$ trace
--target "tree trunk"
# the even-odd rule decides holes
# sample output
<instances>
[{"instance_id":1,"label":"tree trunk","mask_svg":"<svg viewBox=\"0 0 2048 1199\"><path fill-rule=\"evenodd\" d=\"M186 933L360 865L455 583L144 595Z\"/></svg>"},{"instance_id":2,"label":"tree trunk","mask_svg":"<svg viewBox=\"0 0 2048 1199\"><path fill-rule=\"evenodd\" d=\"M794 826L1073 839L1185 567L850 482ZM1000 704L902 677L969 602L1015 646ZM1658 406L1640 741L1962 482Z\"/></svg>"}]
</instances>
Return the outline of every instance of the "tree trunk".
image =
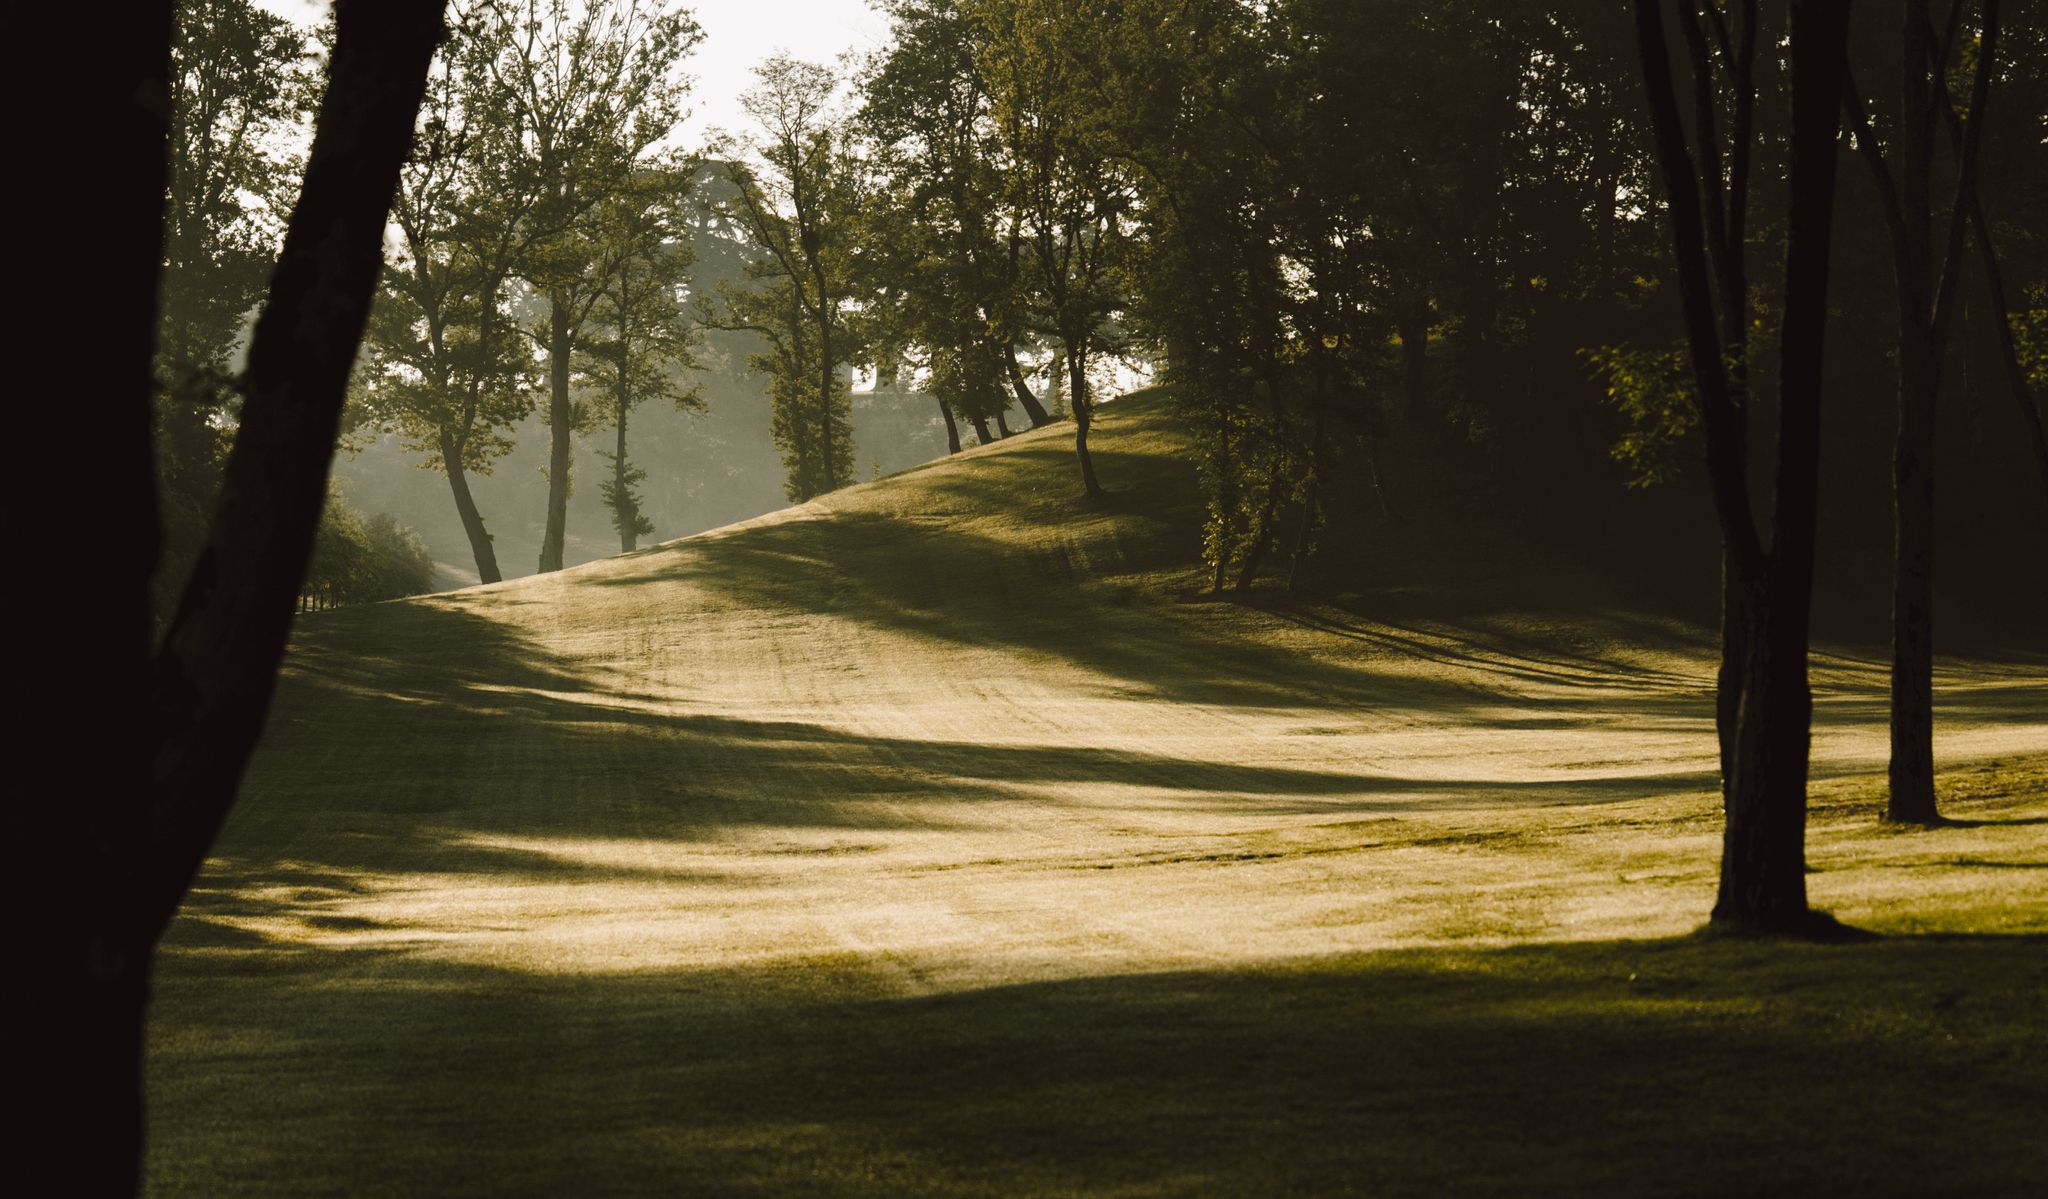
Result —
<instances>
[{"instance_id":1,"label":"tree trunk","mask_svg":"<svg viewBox=\"0 0 2048 1199\"><path fill-rule=\"evenodd\" d=\"M472 495L459 451L451 434L443 431L439 440L445 473L448 478L456 507L473 553L481 583L490 584L502 581L502 575L495 554L494 544Z\"/></svg>"},{"instance_id":2,"label":"tree trunk","mask_svg":"<svg viewBox=\"0 0 2048 1199\"><path fill-rule=\"evenodd\" d=\"M1796 595L1775 595L1754 580L1740 580L1737 587L1744 595L1734 616L1742 631L1732 646L1724 646L1723 677L1735 679L1732 773L1723 777L1724 830L1719 889L1711 918L1718 923L1762 931L1799 932L1809 923L1803 850L1811 704L1802 623L1792 609L1803 606Z\"/></svg>"},{"instance_id":3,"label":"tree trunk","mask_svg":"<svg viewBox=\"0 0 2048 1199\"><path fill-rule=\"evenodd\" d=\"M65 180L64 189L26 198L33 234L14 247L17 264L44 281L46 301L17 310L16 331L47 349L21 356L14 381L24 395L71 396L91 418L95 438L89 486L72 455L21 453L1 477L0 527L10 546L34 546L49 586L15 573L0 592L0 638L5 638L6 900L12 914L6 981L0 992L0 1071L18 1113L10 1118L7 1181L11 1194L123 1195L136 1190L142 1161L142 1027L153 937L142 914L149 868L143 801L149 786L145 691L151 638L149 585L160 547L151 428L152 371L167 178L168 83L174 4L148 0L109 14L77 5L9 5L0 78L11 112L64 112L63 120L17 120L7 126L8 157L21 175ZM47 538L53 497L103 537ZM91 352L78 356L53 349L79 333L71 315L93 312Z\"/></svg>"},{"instance_id":4,"label":"tree trunk","mask_svg":"<svg viewBox=\"0 0 2048 1199\"><path fill-rule=\"evenodd\" d=\"M1720 170L1697 171L1674 89L1661 0L1635 0L1635 23L1660 171L1665 184L1686 333L1700 397L1709 471L1723 543L1723 640L1716 709L1723 772L1724 842L1714 922L1756 932L1811 933L1823 922L1807 909L1803 847L1811 707L1807 662L1817 496L1820 403L1839 115L1844 93L1848 17L1846 0L1807 0L1793 9L1791 21L1792 96L1786 270L1782 309L1778 454L1770 548L1764 550L1749 496L1745 408L1731 391L1725 343L1714 317L1715 272L1708 270L1709 228L1702 210L1703 183L1720 238L1739 256L1742 244L1719 221L1739 228L1743 186L1726 196ZM1748 103L1747 65L1736 76L1739 105ZM1694 50L1695 70L1708 70L1710 55ZM1745 34L1753 33L1756 9L1745 5ZM1717 165L1719 147L1709 142L1702 150ZM1740 278L1724 260L1720 280Z\"/></svg>"},{"instance_id":5,"label":"tree trunk","mask_svg":"<svg viewBox=\"0 0 2048 1199\"><path fill-rule=\"evenodd\" d=\"M1052 423L1052 418L1032 391L1022 370L1014 344L1004 345L1005 364L1012 388L1020 405L1028 416L1034 429Z\"/></svg>"},{"instance_id":6,"label":"tree trunk","mask_svg":"<svg viewBox=\"0 0 2048 1199\"><path fill-rule=\"evenodd\" d=\"M1888 820L1924 823L1936 820L1932 757L1932 600L1934 411L1940 373L1935 350L1931 179L1935 110L1931 88L1937 80L1927 0L1903 0L1901 38L1903 69L1898 135L1900 212L1904 228L1894 263L1898 310L1898 405L1893 457L1894 555Z\"/></svg>"},{"instance_id":7,"label":"tree trunk","mask_svg":"<svg viewBox=\"0 0 2048 1199\"><path fill-rule=\"evenodd\" d=\"M91 206L46 196L32 214L37 234L17 249L18 265L49 281L50 303L20 315L21 334L56 346L79 310L96 314L91 356L27 355L16 383L38 395L92 391L99 434L94 486L78 488L73 458L28 454L5 475L0 525L11 544L29 544L57 494L106 539L50 542L41 552L52 573L77 586L0 588L0 637L6 637L6 899L17 913L0 1009L0 1069L15 1100L6 1182L19 1195L126 1195L137 1189L143 1157L142 1027L154 947L210 847L260 730L305 579L350 368L381 264L384 224L441 26L439 6L360 0L339 7L330 76L302 186L249 350L240 427L224 470L216 517L153 662L148 587L159 545L150 437L151 372L167 173L168 80L175 5L159 0L106 13L73 5L14 5L8 9L0 85L14 110L61 109L69 119L10 128L11 161L97 198ZM95 130L89 149L76 144L76 128Z\"/></svg>"},{"instance_id":8,"label":"tree trunk","mask_svg":"<svg viewBox=\"0 0 2048 1199\"><path fill-rule=\"evenodd\" d=\"M996 411L994 418L996 427L999 438L1006 439L1013 435L1005 420L1004 412Z\"/></svg>"},{"instance_id":9,"label":"tree trunk","mask_svg":"<svg viewBox=\"0 0 2048 1199\"><path fill-rule=\"evenodd\" d=\"M1093 402L1088 393L1085 369L1085 347L1073 341L1067 341L1067 365L1069 382L1072 390L1070 405L1076 423L1076 447L1086 495L1091 500L1101 499L1104 493L1097 479L1088 445L1088 439L1093 417Z\"/></svg>"},{"instance_id":10,"label":"tree trunk","mask_svg":"<svg viewBox=\"0 0 2048 1199\"><path fill-rule=\"evenodd\" d=\"M938 405L946 428L949 454L958 454L962 448L959 430L952 408L945 400L939 400Z\"/></svg>"},{"instance_id":11,"label":"tree trunk","mask_svg":"<svg viewBox=\"0 0 2048 1199\"><path fill-rule=\"evenodd\" d=\"M631 496L628 478L627 444L628 412L624 399L624 367L621 371L621 394L616 417L616 443L614 461L614 498L617 509L622 552L633 552L637 546L638 511Z\"/></svg>"},{"instance_id":12,"label":"tree trunk","mask_svg":"<svg viewBox=\"0 0 2048 1199\"><path fill-rule=\"evenodd\" d=\"M990 429L987 417L979 413L969 413L968 418L981 445L991 444L995 439Z\"/></svg>"},{"instance_id":13,"label":"tree trunk","mask_svg":"<svg viewBox=\"0 0 2048 1199\"><path fill-rule=\"evenodd\" d=\"M1894 448L1894 572L1893 585L1889 787L1886 817L1890 821L1927 824L1938 820L1932 751L1933 581L1933 468L1936 378L1926 329L1917 320L1902 325L1900 342L1898 427Z\"/></svg>"},{"instance_id":14,"label":"tree trunk","mask_svg":"<svg viewBox=\"0 0 2048 1199\"><path fill-rule=\"evenodd\" d=\"M550 295L549 371L550 381L550 428L551 432L546 519L538 566L540 573L559 571L564 567L567 505L571 481L572 424L571 419L570 373L573 343L568 300L558 289Z\"/></svg>"}]
</instances>

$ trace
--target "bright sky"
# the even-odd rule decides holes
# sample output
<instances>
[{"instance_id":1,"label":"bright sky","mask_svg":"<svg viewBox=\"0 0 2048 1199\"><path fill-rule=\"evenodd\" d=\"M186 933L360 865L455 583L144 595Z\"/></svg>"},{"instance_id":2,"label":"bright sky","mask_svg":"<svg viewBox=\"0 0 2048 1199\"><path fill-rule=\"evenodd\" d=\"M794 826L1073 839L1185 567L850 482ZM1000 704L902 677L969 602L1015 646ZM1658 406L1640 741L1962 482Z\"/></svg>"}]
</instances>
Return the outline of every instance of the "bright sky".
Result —
<instances>
[{"instance_id":1,"label":"bright sky","mask_svg":"<svg viewBox=\"0 0 2048 1199\"><path fill-rule=\"evenodd\" d=\"M747 121L738 104L738 95L753 83L753 67L778 51L830 65L848 50L864 53L884 45L888 29L885 19L863 0L687 0L706 36L686 67L693 79L692 114L683 131L686 146L700 143L708 127L719 126L738 131ZM326 6L319 0L255 0L260 6L307 26L320 19Z\"/></svg>"}]
</instances>

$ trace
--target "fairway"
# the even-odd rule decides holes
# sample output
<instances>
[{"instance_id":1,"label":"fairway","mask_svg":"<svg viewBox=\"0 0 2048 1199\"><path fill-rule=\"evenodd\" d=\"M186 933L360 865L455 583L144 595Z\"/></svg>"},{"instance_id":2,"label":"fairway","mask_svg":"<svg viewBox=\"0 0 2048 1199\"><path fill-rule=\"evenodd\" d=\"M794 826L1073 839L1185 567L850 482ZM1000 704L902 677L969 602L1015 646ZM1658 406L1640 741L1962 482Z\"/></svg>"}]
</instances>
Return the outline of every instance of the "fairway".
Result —
<instances>
[{"instance_id":1,"label":"fairway","mask_svg":"<svg viewBox=\"0 0 2048 1199\"><path fill-rule=\"evenodd\" d=\"M163 950L150 1033L151 1195L1012 1195L2018 1193L2048 1166L2048 674L2039 655L1944 661L1936 680L1947 828L1900 833L1879 825L1886 749L1884 664L1835 647L1816 654L1812 901L1877 939L1825 947L1700 939L1719 851L1710 630L1616 606L1527 600L1496 580L1416 603L1412 579L1326 603L1216 602L1201 595L1200 492L1163 397L1144 392L1101 409L1096 456L1110 501L1081 504L1068 429L1029 434L743 524L545 577L303 617L244 796Z\"/></svg>"}]
</instances>

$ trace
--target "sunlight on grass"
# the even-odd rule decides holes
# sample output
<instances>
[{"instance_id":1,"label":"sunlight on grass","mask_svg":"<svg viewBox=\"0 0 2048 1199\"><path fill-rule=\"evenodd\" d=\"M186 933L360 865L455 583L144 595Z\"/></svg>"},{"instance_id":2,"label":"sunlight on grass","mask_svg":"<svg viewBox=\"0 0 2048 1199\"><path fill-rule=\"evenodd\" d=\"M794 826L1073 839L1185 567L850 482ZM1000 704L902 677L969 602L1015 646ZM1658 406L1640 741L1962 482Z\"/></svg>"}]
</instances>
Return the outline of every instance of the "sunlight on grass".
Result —
<instances>
[{"instance_id":1,"label":"sunlight on grass","mask_svg":"<svg viewBox=\"0 0 2048 1199\"><path fill-rule=\"evenodd\" d=\"M1098 456L1125 492L1090 510L1044 480L1069 465L1059 429L1028 435L770 517L572 571L410 603L326 613L301 636L244 798L164 951L151 1036L152 1194L632 1194L1089 1195L1792 1192L1995 1193L2048 1172L2048 1151L2027 1120L2048 1102L2048 683L2037 660L1946 662L1939 678L1947 828L1901 831L1877 824L1885 747L1882 664L1839 646L1818 656L1810 889L1816 904L1883 939L1828 948L1701 940L1719 849L1708 632L1616 608L1527 609L1481 584L1433 620L1403 615L1411 582L1390 564L1385 590L1310 604L1208 601L1192 567L1196 492L1156 397L1105 409Z\"/></svg>"}]
</instances>

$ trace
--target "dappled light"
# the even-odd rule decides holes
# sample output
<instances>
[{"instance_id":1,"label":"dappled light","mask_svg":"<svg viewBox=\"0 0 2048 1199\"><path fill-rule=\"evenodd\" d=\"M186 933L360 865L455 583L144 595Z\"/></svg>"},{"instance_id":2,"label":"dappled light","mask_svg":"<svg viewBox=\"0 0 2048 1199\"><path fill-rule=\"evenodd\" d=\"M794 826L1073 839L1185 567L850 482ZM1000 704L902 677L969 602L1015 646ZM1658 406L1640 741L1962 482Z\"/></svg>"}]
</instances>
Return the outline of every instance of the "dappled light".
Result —
<instances>
[{"instance_id":1,"label":"dappled light","mask_svg":"<svg viewBox=\"0 0 2048 1199\"><path fill-rule=\"evenodd\" d=\"M1486 603L1449 618L1386 615L1370 590L1327 604L1193 603L1150 527L1184 510L1186 481L1155 479L1149 507L1042 525L997 516L1030 499L1042 433L964 470L931 468L743 525L546 578L325 616L303 628L242 804L168 942L156 1035L160 1194L221 1193L222 1175L179 1164L280 1155L349 1191L408 1193L466 1166L457 1142L420 1137L437 1120L501 1146L493 1192L630 1191L673 1172L748 1194L810 1182L840 1193L1063 1193L1083 1180L1135 1194L1330 1188L1354 1174L1419 1194L1455 1177L1484 1191L1563 1176L1618 1140L1706 1164L1742 1134L1642 1121L1644 1092L1764 1093L1787 1114L1781 1178L1863 1178L1876 1194L1977 1167L1965 1143L1917 1139L1853 1152L1829 1134L1952 1069L1935 1031L1990 993L2037 987L2047 683L2032 659L1952 663L1943 668L1944 744L1988 764L1952 778L1957 823L1922 838L1890 837L1864 820L1884 744L1882 668L1851 648L1816 659L1818 787L1810 852L1814 902L1885 940L1785 956L1689 939L1712 892L1718 831L1705 631L1620 610L1569 614ZM1155 396L1104 409L1099 462L1170 461L1174 435ZM1818 1117L1806 1040L1823 1018L1876 1046ZM1973 1049L1975 1088L2018 1086L2040 1026L2003 1025ZM1542 1101L1483 1080L1482 1064L1510 1051ZM1705 1164L1662 1190L1714 1193L1743 1171ZM281 1111L259 1138L230 1113L251 1102ZM2028 1153L1994 1121L1966 1143ZM1908 968L1940 994L1869 987ZM330 1085L360 1095L344 1115L312 1101ZM1742 1080L1734 1064L1766 1052L1771 1081Z\"/></svg>"}]
</instances>

